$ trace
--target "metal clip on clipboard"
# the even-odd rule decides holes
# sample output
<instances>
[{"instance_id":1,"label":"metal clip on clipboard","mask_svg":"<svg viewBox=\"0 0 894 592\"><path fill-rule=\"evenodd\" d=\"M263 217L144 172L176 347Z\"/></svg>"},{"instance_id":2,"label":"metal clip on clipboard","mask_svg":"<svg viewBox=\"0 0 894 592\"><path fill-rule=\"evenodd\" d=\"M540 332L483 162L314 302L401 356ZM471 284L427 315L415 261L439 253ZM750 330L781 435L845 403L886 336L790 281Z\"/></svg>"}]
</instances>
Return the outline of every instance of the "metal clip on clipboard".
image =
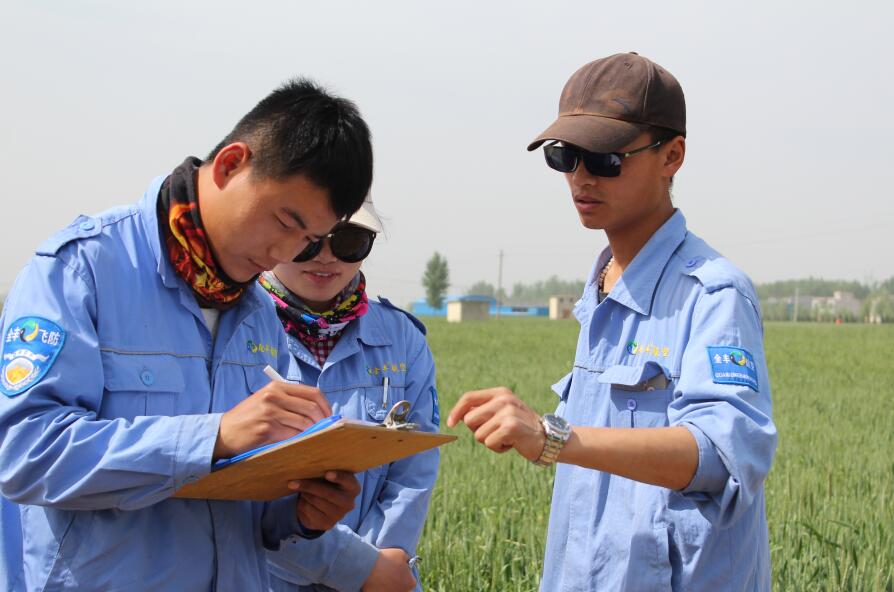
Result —
<instances>
[{"instance_id":1,"label":"metal clip on clipboard","mask_svg":"<svg viewBox=\"0 0 894 592\"><path fill-rule=\"evenodd\" d=\"M406 431L412 431L418 429L418 424L409 422L407 420L411 407L410 403L405 400L401 400L392 406L381 426L387 429Z\"/></svg>"}]
</instances>

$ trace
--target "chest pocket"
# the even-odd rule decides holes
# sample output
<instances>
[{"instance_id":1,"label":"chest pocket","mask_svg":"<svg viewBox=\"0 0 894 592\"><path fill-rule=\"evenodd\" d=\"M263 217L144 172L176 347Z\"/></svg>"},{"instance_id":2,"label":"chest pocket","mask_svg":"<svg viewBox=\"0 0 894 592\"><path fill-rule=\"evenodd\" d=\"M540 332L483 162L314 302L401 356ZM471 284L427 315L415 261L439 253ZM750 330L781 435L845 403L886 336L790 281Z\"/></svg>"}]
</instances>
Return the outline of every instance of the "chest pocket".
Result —
<instances>
[{"instance_id":1,"label":"chest pocket","mask_svg":"<svg viewBox=\"0 0 894 592\"><path fill-rule=\"evenodd\" d=\"M611 402L611 427L661 427L668 426L667 409L673 397L673 384L666 369L653 361L640 366L617 365L608 367L598 378L598 382L609 385Z\"/></svg>"},{"instance_id":2,"label":"chest pocket","mask_svg":"<svg viewBox=\"0 0 894 592\"><path fill-rule=\"evenodd\" d=\"M177 401L185 387L183 372L177 360L167 355L139 354L125 354L114 352L102 351L101 355L105 380L105 391L99 413L100 417L108 419L121 418L132 420L137 416L154 415L175 416Z\"/></svg>"},{"instance_id":3,"label":"chest pocket","mask_svg":"<svg viewBox=\"0 0 894 592\"><path fill-rule=\"evenodd\" d=\"M358 418L367 421L380 423L384 421L387 414L393 405L399 401L404 400L404 386L389 384L386 392L384 385L363 388L361 397L362 409L366 415ZM411 409L410 414L414 411Z\"/></svg>"}]
</instances>

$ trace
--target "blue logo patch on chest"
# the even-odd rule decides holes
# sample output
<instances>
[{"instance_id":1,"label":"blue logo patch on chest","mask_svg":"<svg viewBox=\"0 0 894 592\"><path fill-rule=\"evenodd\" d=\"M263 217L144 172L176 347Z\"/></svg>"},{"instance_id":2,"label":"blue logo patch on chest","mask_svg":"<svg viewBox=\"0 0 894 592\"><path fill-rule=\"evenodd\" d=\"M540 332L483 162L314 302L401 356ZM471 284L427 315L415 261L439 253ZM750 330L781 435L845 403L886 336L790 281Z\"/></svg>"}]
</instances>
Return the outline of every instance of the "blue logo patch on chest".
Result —
<instances>
[{"instance_id":1,"label":"blue logo patch on chest","mask_svg":"<svg viewBox=\"0 0 894 592\"><path fill-rule=\"evenodd\" d=\"M21 317L11 324L4 338L0 366L0 391L9 398L20 394L39 382L51 367L63 346L65 338L65 331L55 323L42 317Z\"/></svg>"},{"instance_id":2,"label":"blue logo patch on chest","mask_svg":"<svg viewBox=\"0 0 894 592\"><path fill-rule=\"evenodd\" d=\"M713 382L719 384L729 384L746 386L757 392L759 388L756 368L753 356L745 349L725 346L708 346L707 351L712 370Z\"/></svg>"}]
</instances>

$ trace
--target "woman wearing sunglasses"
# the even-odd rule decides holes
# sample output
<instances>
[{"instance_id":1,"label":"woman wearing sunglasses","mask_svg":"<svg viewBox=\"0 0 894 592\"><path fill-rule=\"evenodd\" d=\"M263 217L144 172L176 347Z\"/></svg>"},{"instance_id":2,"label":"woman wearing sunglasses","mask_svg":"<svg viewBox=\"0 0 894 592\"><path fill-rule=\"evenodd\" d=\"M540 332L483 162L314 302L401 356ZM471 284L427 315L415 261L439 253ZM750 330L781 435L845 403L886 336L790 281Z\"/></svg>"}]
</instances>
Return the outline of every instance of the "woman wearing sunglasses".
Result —
<instances>
[{"instance_id":1,"label":"woman wearing sunglasses","mask_svg":"<svg viewBox=\"0 0 894 592\"><path fill-rule=\"evenodd\" d=\"M319 242L312 243L290 263L279 266L258 278L275 303L281 321L287 333L293 360L288 380L318 386L326 396L334 412L348 418L382 422L393 404L404 399L412 405L408 420L426 431L437 431L440 423L433 362L421 322L382 299L378 302L367 300L364 274L359 270L382 226L371 201L366 201L358 212ZM336 527L315 539L297 539L268 554L272 591L350 590L379 591L420 590L413 558L437 475L439 452L435 449L358 475L362 488L355 507Z\"/></svg>"}]
</instances>

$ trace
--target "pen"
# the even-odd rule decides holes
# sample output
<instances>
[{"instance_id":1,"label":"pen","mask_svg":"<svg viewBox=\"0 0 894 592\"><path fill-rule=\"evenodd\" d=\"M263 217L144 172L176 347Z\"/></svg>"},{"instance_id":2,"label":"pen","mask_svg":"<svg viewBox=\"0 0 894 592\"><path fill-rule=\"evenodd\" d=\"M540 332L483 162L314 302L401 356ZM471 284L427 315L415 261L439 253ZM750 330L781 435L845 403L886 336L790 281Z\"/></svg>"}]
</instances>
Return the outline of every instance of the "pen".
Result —
<instances>
[{"instance_id":1,"label":"pen","mask_svg":"<svg viewBox=\"0 0 894 592\"><path fill-rule=\"evenodd\" d=\"M267 364L263 371L271 380L279 382L288 382L271 366Z\"/></svg>"},{"instance_id":2,"label":"pen","mask_svg":"<svg viewBox=\"0 0 894 592\"><path fill-rule=\"evenodd\" d=\"M389 385L389 379L386 375L383 379L383 391L382 408L383 410L387 408L388 393Z\"/></svg>"}]
</instances>

